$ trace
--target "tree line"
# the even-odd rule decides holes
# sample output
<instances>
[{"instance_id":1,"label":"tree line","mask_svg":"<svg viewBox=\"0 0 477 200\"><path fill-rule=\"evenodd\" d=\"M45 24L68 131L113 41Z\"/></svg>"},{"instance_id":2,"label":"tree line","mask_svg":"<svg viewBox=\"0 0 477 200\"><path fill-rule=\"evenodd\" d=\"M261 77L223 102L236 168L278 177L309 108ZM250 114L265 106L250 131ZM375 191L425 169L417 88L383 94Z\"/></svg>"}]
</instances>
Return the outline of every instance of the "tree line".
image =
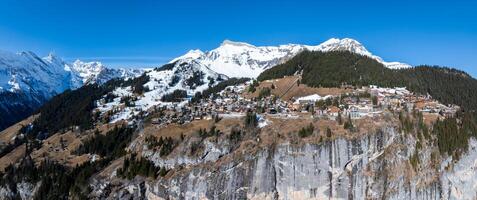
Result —
<instances>
[{"instance_id":1,"label":"tree line","mask_svg":"<svg viewBox=\"0 0 477 200\"><path fill-rule=\"evenodd\" d=\"M468 110L477 110L477 80L466 73L462 71L445 67L433 66L419 66L407 69L396 70L387 68L381 63L372 58L345 51L323 52L314 52L306 51L299 54L287 62L264 71L257 79L260 81L280 78L302 72L302 77L301 82L312 87L339 87L344 83L357 86L378 85L384 87L407 87L410 91L426 95L429 94L434 98L445 104L456 104Z\"/></svg>"}]
</instances>

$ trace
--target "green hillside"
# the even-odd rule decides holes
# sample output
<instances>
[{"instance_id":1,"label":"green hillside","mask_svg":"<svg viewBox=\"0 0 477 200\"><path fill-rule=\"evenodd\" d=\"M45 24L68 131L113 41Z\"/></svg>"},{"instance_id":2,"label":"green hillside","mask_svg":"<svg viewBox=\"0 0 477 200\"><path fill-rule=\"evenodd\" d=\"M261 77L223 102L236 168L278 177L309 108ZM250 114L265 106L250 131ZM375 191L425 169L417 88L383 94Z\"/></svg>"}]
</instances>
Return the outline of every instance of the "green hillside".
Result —
<instances>
[{"instance_id":1,"label":"green hillside","mask_svg":"<svg viewBox=\"0 0 477 200\"><path fill-rule=\"evenodd\" d=\"M411 91L423 94L429 94L438 100L446 104L456 104L462 106L464 109L477 110L477 80L473 78L464 72L454 69L444 67L432 66L419 66L409 69L395 70L387 68L382 64L371 58L345 51L327 52L314 52L304 51L287 62L264 71L258 78L259 81L280 78L298 73L302 73L302 78L301 82L312 87L338 87L345 83L357 86L364 85L378 85L384 87L406 87Z\"/></svg>"}]
</instances>

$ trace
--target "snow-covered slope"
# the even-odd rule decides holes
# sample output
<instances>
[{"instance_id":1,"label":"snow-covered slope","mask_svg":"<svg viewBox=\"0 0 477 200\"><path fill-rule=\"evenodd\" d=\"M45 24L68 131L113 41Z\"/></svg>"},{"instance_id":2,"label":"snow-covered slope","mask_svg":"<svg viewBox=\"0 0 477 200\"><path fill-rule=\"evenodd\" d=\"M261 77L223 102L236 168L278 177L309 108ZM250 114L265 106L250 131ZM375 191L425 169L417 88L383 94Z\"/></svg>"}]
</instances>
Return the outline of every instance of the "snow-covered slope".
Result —
<instances>
[{"instance_id":1,"label":"snow-covered slope","mask_svg":"<svg viewBox=\"0 0 477 200\"><path fill-rule=\"evenodd\" d=\"M383 64L387 67L393 69L400 69L413 67L411 65L403 63L395 62L386 62L380 57L374 55L365 48L362 44L357 41L353 39L348 38L340 39L333 38L317 46L305 46L307 50L316 51L321 51L325 52L332 51L349 51L355 53L372 58Z\"/></svg>"},{"instance_id":2,"label":"snow-covered slope","mask_svg":"<svg viewBox=\"0 0 477 200\"><path fill-rule=\"evenodd\" d=\"M107 68L99 62L83 62L78 60L71 64L68 63L56 56L50 53L47 57L41 58L32 52L10 53L11 52L0 51L0 92L8 91L11 92L28 92L37 93L49 97L62 92L67 89L75 89L85 84L97 83L101 84L113 78L120 77L124 77L128 78L140 75L144 70L114 69Z\"/></svg>"},{"instance_id":3,"label":"snow-covered slope","mask_svg":"<svg viewBox=\"0 0 477 200\"><path fill-rule=\"evenodd\" d=\"M61 92L67 89L73 88L77 86L75 82L76 76L67 66L62 60L52 55L50 55L44 59L39 57L32 52L11 53L2 51L0 54L0 92L4 91L15 92L28 92L33 93L47 97Z\"/></svg>"},{"instance_id":4,"label":"snow-covered slope","mask_svg":"<svg viewBox=\"0 0 477 200\"><path fill-rule=\"evenodd\" d=\"M12 53L0 50L0 130L13 123L27 116L43 103L52 97L68 89L76 89L85 84L96 83L101 84L113 78L120 77L133 77L141 74L143 70L108 69L98 62L85 63L78 60L72 64L67 63L57 56L50 54L46 57L42 58L31 52Z\"/></svg>"},{"instance_id":5,"label":"snow-covered slope","mask_svg":"<svg viewBox=\"0 0 477 200\"><path fill-rule=\"evenodd\" d=\"M206 66L196 62L191 58L179 59L169 65L169 66L146 71L145 74L150 80L143 85L144 87L149 89L144 93L140 95L135 95L130 86L117 88L112 92L116 97L112 102L108 102L101 100L97 102L99 111L105 113L114 110L117 112L111 117L111 122L115 122L119 120L128 119L136 115L141 111L145 111L156 105L170 105L173 103L167 102L163 102L161 99L164 95L169 94L177 90L182 90L186 91L188 96L193 96L196 92L200 92L228 78L224 75L217 73ZM134 107L125 107L121 106L121 99L125 97L134 97ZM182 104L187 102L185 101L179 103Z\"/></svg>"},{"instance_id":6,"label":"snow-covered slope","mask_svg":"<svg viewBox=\"0 0 477 200\"><path fill-rule=\"evenodd\" d=\"M124 69L126 68L114 69L105 67L101 62L94 61L92 62L85 62L77 60L71 64L72 69L76 72L81 79L81 85L95 83L102 84L113 78L119 78L117 77L128 78L135 77L140 75L145 71L142 69Z\"/></svg>"},{"instance_id":7,"label":"snow-covered slope","mask_svg":"<svg viewBox=\"0 0 477 200\"><path fill-rule=\"evenodd\" d=\"M305 50L316 51L350 51L362 55L370 57L384 64L386 67L394 69L408 68L412 66L407 64L395 62L385 62L381 58L370 53L362 44L355 40L347 38L343 39L337 39L333 38L319 45L315 46L291 44L276 46L265 46L259 47L249 44L241 42L235 42L226 40L217 48L207 52L203 52L199 50L193 50L184 55L172 60L171 63L180 60L191 61L208 67L214 71L232 77L246 77L255 78L266 69L281 63L294 56L300 52Z\"/></svg>"}]
</instances>

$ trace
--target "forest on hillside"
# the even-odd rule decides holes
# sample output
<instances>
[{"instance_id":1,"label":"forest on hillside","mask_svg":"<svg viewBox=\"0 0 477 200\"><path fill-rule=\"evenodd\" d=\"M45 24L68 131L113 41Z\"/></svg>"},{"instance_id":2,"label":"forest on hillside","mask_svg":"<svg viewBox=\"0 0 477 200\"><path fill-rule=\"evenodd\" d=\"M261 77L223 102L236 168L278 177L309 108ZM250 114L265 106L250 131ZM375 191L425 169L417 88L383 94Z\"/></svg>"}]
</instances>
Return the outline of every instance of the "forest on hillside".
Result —
<instances>
[{"instance_id":1,"label":"forest on hillside","mask_svg":"<svg viewBox=\"0 0 477 200\"><path fill-rule=\"evenodd\" d=\"M381 63L371 58L346 51L322 52L314 52L306 51L299 54L287 62L264 71L257 79L260 81L280 78L298 73L302 73L302 81L300 82L312 87L339 87L343 84L349 84L357 86L376 85L383 87L406 87L411 91L422 94L429 94L434 98L445 104L456 104L467 110L477 110L477 80L473 78L465 72L445 67L433 66L418 66L413 68L397 70L387 68Z\"/></svg>"}]
</instances>

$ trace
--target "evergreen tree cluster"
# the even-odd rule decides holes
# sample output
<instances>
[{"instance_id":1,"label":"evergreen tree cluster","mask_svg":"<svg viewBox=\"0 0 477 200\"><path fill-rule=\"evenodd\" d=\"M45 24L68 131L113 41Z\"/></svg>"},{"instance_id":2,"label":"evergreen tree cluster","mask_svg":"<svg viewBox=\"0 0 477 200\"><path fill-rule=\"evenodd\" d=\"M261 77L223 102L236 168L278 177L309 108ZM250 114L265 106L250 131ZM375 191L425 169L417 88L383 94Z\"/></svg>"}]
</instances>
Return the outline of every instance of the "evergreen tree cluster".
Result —
<instances>
[{"instance_id":1,"label":"evergreen tree cluster","mask_svg":"<svg viewBox=\"0 0 477 200\"><path fill-rule=\"evenodd\" d=\"M246 115L244 120L245 124L246 127L250 128L254 128L258 126L258 119L256 113L249 111Z\"/></svg>"},{"instance_id":2,"label":"evergreen tree cluster","mask_svg":"<svg viewBox=\"0 0 477 200\"><path fill-rule=\"evenodd\" d=\"M287 62L264 71L257 79L260 81L280 78L302 72L302 78L301 82L312 87L339 87L344 83L357 86L378 85L384 87L406 87L411 91L426 95L429 94L434 98L445 104L454 104L459 105L465 109L473 110L477 110L477 81L464 72L454 69L435 66L419 66L408 69L395 70L387 68L382 64L371 58L346 51L322 52L312 52L306 51L299 54Z\"/></svg>"},{"instance_id":3,"label":"evergreen tree cluster","mask_svg":"<svg viewBox=\"0 0 477 200\"><path fill-rule=\"evenodd\" d=\"M327 126L326 132L326 136L329 138L333 135L332 130L328 127Z\"/></svg>"},{"instance_id":4,"label":"evergreen tree cluster","mask_svg":"<svg viewBox=\"0 0 477 200\"><path fill-rule=\"evenodd\" d=\"M109 103L114 101L115 97L116 99L117 97L115 94L111 93L107 93L105 97L104 96L105 102L105 103Z\"/></svg>"},{"instance_id":5,"label":"evergreen tree cluster","mask_svg":"<svg viewBox=\"0 0 477 200\"><path fill-rule=\"evenodd\" d=\"M239 127L233 127L231 130L231 132L228 137L229 140L231 144L237 144L242 140L243 136L245 133L242 132Z\"/></svg>"},{"instance_id":6,"label":"evergreen tree cluster","mask_svg":"<svg viewBox=\"0 0 477 200\"><path fill-rule=\"evenodd\" d=\"M93 154L97 154L103 157L112 157L116 158L120 156L125 154L125 149L129 143L131 139L134 130L135 129L123 126L121 127L116 126L104 135L99 133L100 132L95 132L94 136L85 142L77 149L75 153L79 155L89 153Z\"/></svg>"},{"instance_id":7,"label":"evergreen tree cluster","mask_svg":"<svg viewBox=\"0 0 477 200\"><path fill-rule=\"evenodd\" d=\"M220 92L224 90L226 87L240 84L244 83L250 80L249 78L230 78L230 79L223 81L212 87L210 87L207 89L201 92L197 92L194 96L191 101L194 102L198 102L200 99L212 97L213 98Z\"/></svg>"},{"instance_id":8,"label":"evergreen tree cluster","mask_svg":"<svg viewBox=\"0 0 477 200\"><path fill-rule=\"evenodd\" d=\"M165 156L169 155L172 151L177 145L177 142L171 137L167 137L163 138L162 136L158 139L154 136L149 136L147 137L146 137L145 141L149 148L154 149L158 149L160 153L160 156ZM185 136L181 135L181 139L182 138Z\"/></svg>"},{"instance_id":9,"label":"evergreen tree cluster","mask_svg":"<svg viewBox=\"0 0 477 200\"><path fill-rule=\"evenodd\" d=\"M40 108L38 112L40 115L33 123L32 129L27 132L27 134L32 134L42 136L38 139L43 139L52 134L69 127L74 126L78 126L82 129L87 129L92 128L93 124L92 110L95 108L95 100L99 99L104 92L103 87L95 85L88 85L74 91L68 90L59 95L54 97Z\"/></svg>"},{"instance_id":10,"label":"evergreen tree cluster","mask_svg":"<svg viewBox=\"0 0 477 200\"><path fill-rule=\"evenodd\" d=\"M148 75L144 74L136 78L127 80L126 82L128 82L127 84L131 85L132 89L133 89L133 93L136 94L140 95L144 93L149 91L149 89L148 87L144 87L144 83L145 85L148 81L149 83L150 78Z\"/></svg>"},{"instance_id":11,"label":"evergreen tree cluster","mask_svg":"<svg viewBox=\"0 0 477 200\"><path fill-rule=\"evenodd\" d=\"M158 72L163 71L172 70L175 66L177 62L177 61L175 62L166 64L160 67L156 67L154 70Z\"/></svg>"},{"instance_id":12,"label":"evergreen tree cluster","mask_svg":"<svg viewBox=\"0 0 477 200\"><path fill-rule=\"evenodd\" d=\"M271 95L271 89L269 87L265 87L261 89L258 96L258 99L261 99L267 97Z\"/></svg>"},{"instance_id":13,"label":"evergreen tree cluster","mask_svg":"<svg viewBox=\"0 0 477 200\"><path fill-rule=\"evenodd\" d=\"M135 102L133 102L137 100L137 99L133 97L129 96L123 96L122 98L121 96L120 103L124 103L126 107L133 107L135 106Z\"/></svg>"},{"instance_id":14,"label":"evergreen tree cluster","mask_svg":"<svg viewBox=\"0 0 477 200\"><path fill-rule=\"evenodd\" d=\"M164 141L162 145L161 144L160 156L166 156L170 154L174 148L175 148L176 144L172 138L168 137L164 140ZM161 138L162 140L162 137Z\"/></svg>"},{"instance_id":15,"label":"evergreen tree cluster","mask_svg":"<svg viewBox=\"0 0 477 200\"><path fill-rule=\"evenodd\" d=\"M348 116L348 118L344 123L343 127L351 132L355 132L356 130L355 126L353 124L350 116Z\"/></svg>"},{"instance_id":16,"label":"evergreen tree cluster","mask_svg":"<svg viewBox=\"0 0 477 200\"><path fill-rule=\"evenodd\" d=\"M33 199L44 200L53 200L74 198L75 199L87 199L86 195L90 192L88 181L91 176L107 166L110 161L111 160L105 159L95 162L87 162L72 169L69 169L62 165L52 161L46 160L39 164L39 166L35 166L33 162L29 156L26 156L18 166L11 165L7 167L3 173L1 173L0 185L4 187L8 187L13 193L15 195L14 199L18 199L20 197L16 184L24 181L32 183L42 183L35 193Z\"/></svg>"},{"instance_id":17,"label":"evergreen tree cluster","mask_svg":"<svg viewBox=\"0 0 477 200\"><path fill-rule=\"evenodd\" d=\"M199 129L198 132L199 137L201 137L203 139L210 137L215 137L213 136L217 137L221 134L220 130L216 129L216 126L212 126L208 132L205 128L203 129Z\"/></svg>"},{"instance_id":18,"label":"evergreen tree cluster","mask_svg":"<svg viewBox=\"0 0 477 200\"><path fill-rule=\"evenodd\" d=\"M172 78L170 83L169 84L170 87L172 87L179 83L180 79L180 77L178 75L174 74Z\"/></svg>"},{"instance_id":19,"label":"evergreen tree cluster","mask_svg":"<svg viewBox=\"0 0 477 200\"><path fill-rule=\"evenodd\" d=\"M162 176L165 175L166 170L165 169L165 168L156 167L153 162L144 158L140 157L141 158L137 158L136 154L131 154L130 156L125 158L123 164L123 166L117 170L117 173L120 177L129 179L129 180L133 179L137 175L145 177L156 178L160 171Z\"/></svg>"},{"instance_id":20,"label":"evergreen tree cluster","mask_svg":"<svg viewBox=\"0 0 477 200\"><path fill-rule=\"evenodd\" d=\"M408 114L404 112L400 112L399 114L399 118L401 125L401 129L406 133L411 133L413 132L415 127L414 123L412 119Z\"/></svg>"},{"instance_id":21,"label":"evergreen tree cluster","mask_svg":"<svg viewBox=\"0 0 477 200\"><path fill-rule=\"evenodd\" d=\"M308 126L301 129L300 130L298 133L298 134L301 138L305 138L310 136L312 135L314 131L314 127L312 123L311 122Z\"/></svg>"},{"instance_id":22,"label":"evergreen tree cluster","mask_svg":"<svg viewBox=\"0 0 477 200\"><path fill-rule=\"evenodd\" d=\"M183 101L183 99L187 97L187 92L184 90L176 89L178 90L174 90L172 93L166 94L163 97L162 95L161 101L166 102L179 102Z\"/></svg>"},{"instance_id":23,"label":"evergreen tree cluster","mask_svg":"<svg viewBox=\"0 0 477 200\"><path fill-rule=\"evenodd\" d=\"M256 87L260 86L259 85L259 82L257 80L253 80L248 89L248 92L253 93L256 91Z\"/></svg>"},{"instance_id":24,"label":"evergreen tree cluster","mask_svg":"<svg viewBox=\"0 0 477 200\"><path fill-rule=\"evenodd\" d=\"M193 75L189 78L185 80L186 85L190 87L191 89L195 89L196 87L204 84L204 82L202 80L204 76L204 73L200 71L193 72Z\"/></svg>"},{"instance_id":25,"label":"evergreen tree cluster","mask_svg":"<svg viewBox=\"0 0 477 200\"><path fill-rule=\"evenodd\" d=\"M474 120L472 115L468 114L464 114L459 118L447 118L443 120L439 120L434 124L433 129L433 134L436 135L439 149L441 154L445 154L454 156L458 159L462 153L467 151L468 147L468 141L470 137L477 137L477 125Z\"/></svg>"}]
</instances>

